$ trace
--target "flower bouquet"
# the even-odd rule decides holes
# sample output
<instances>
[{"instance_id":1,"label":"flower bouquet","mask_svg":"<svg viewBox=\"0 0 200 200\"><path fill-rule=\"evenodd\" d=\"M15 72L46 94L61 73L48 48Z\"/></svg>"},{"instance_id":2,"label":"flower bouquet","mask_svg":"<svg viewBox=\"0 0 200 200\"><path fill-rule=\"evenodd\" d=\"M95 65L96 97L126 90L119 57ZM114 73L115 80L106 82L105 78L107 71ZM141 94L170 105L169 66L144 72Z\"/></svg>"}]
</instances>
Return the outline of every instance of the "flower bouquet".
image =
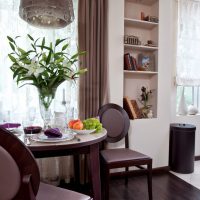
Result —
<instances>
[{"instance_id":1,"label":"flower bouquet","mask_svg":"<svg viewBox=\"0 0 200 200\"><path fill-rule=\"evenodd\" d=\"M25 50L17 44L17 40L19 36L15 37L14 39L8 36L7 36L12 52L8 55L12 63L11 67L10 67L13 72L13 79L15 79L18 85L21 87L25 85L31 85L35 86L38 90L39 95L40 109L42 117L46 125L50 122L50 117L51 113L49 110L51 103L55 96L56 91L59 85L65 81L73 80L75 81L79 76L87 71L87 68L79 69L74 65L78 62L78 57L85 54L85 52L81 51L76 52L73 56L68 53L69 43L66 42L66 39L57 39L54 43L46 44L45 37L36 39L34 39L31 35L27 34L28 38L30 42L30 50Z\"/></svg>"}]
</instances>

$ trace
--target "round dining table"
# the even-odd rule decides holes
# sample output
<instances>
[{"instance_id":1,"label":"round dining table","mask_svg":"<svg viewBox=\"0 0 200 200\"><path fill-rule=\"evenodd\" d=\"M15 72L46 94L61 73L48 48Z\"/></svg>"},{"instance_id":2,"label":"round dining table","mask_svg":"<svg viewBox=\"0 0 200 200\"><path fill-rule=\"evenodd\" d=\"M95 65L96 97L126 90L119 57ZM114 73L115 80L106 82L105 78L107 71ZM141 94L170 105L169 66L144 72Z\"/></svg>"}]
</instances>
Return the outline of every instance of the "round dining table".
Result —
<instances>
[{"instance_id":1,"label":"round dining table","mask_svg":"<svg viewBox=\"0 0 200 200\"><path fill-rule=\"evenodd\" d=\"M35 158L56 157L60 156L73 155L88 154L89 160L88 164L89 166L88 167L90 171L93 195L93 199L96 200L101 200L101 189L100 170L99 149L99 144L105 139L107 135L107 131L103 128L102 131L98 133L84 134L76 134L73 139L65 141L59 142L48 142L38 141L30 139L30 141L26 144L27 146L31 151L35 157Z\"/></svg>"}]
</instances>

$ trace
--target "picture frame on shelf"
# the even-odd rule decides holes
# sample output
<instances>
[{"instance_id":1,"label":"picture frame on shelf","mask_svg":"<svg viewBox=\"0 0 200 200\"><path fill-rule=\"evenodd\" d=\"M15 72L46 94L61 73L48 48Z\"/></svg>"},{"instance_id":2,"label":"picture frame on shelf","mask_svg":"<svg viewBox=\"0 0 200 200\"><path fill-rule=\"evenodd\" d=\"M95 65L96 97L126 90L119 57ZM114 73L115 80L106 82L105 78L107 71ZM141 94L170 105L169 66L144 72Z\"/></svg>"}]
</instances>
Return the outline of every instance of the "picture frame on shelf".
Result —
<instances>
[{"instance_id":1,"label":"picture frame on shelf","mask_svg":"<svg viewBox=\"0 0 200 200\"><path fill-rule=\"evenodd\" d=\"M131 103L134 111L137 119L139 119L143 118L141 110L138 105L136 100L131 100Z\"/></svg>"},{"instance_id":2,"label":"picture frame on shelf","mask_svg":"<svg viewBox=\"0 0 200 200\"><path fill-rule=\"evenodd\" d=\"M138 55L138 70L141 71L155 71L155 56L154 54L140 53Z\"/></svg>"}]
</instances>

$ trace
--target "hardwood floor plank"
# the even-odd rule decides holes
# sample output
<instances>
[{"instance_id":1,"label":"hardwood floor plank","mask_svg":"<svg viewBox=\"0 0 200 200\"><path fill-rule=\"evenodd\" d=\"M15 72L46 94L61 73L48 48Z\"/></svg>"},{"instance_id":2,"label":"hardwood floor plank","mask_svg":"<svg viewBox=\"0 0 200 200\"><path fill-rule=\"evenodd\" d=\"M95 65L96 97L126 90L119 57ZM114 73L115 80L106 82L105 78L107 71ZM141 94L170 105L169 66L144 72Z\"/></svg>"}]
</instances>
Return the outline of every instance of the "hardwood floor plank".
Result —
<instances>
[{"instance_id":1,"label":"hardwood floor plank","mask_svg":"<svg viewBox=\"0 0 200 200\"><path fill-rule=\"evenodd\" d=\"M167 174L162 174L154 175L153 178L153 199L156 200L200 200L200 190L199 190L186 182L170 173L165 173ZM144 176L139 176L135 177L130 177L128 186L124 186L124 179L115 179L110 181L110 200L148 200L148 194L146 177Z\"/></svg>"},{"instance_id":2,"label":"hardwood floor plank","mask_svg":"<svg viewBox=\"0 0 200 200\"><path fill-rule=\"evenodd\" d=\"M174 175L170 173L165 173L161 174L153 174L153 200L200 200L200 190L191 185ZM146 176L130 176L127 187L125 184L124 178L115 178L110 181L110 200L148 200L148 195L147 180ZM90 192L91 185L87 184L88 185L67 184L61 183L61 187L67 188L72 190L91 195L91 190Z\"/></svg>"}]
</instances>

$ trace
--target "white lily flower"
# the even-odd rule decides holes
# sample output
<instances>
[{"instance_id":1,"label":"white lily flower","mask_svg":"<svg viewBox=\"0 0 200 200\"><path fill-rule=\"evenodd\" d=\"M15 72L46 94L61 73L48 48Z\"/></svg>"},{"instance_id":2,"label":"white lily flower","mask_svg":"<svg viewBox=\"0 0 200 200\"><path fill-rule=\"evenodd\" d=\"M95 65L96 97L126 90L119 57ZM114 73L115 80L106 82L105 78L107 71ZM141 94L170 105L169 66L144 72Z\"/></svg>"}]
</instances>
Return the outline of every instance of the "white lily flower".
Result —
<instances>
[{"instance_id":1,"label":"white lily flower","mask_svg":"<svg viewBox=\"0 0 200 200\"><path fill-rule=\"evenodd\" d=\"M71 67L71 63L67 60L64 60L63 63L63 67L71 68L69 67Z\"/></svg>"},{"instance_id":2,"label":"white lily flower","mask_svg":"<svg viewBox=\"0 0 200 200\"><path fill-rule=\"evenodd\" d=\"M28 71L27 75L29 75L29 76L33 74L37 77L38 77L40 73L42 73L45 69L39 65L39 64L36 60L35 58L31 60L31 64L29 65L25 65L24 67L29 70Z\"/></svg>"}]
</instances>

